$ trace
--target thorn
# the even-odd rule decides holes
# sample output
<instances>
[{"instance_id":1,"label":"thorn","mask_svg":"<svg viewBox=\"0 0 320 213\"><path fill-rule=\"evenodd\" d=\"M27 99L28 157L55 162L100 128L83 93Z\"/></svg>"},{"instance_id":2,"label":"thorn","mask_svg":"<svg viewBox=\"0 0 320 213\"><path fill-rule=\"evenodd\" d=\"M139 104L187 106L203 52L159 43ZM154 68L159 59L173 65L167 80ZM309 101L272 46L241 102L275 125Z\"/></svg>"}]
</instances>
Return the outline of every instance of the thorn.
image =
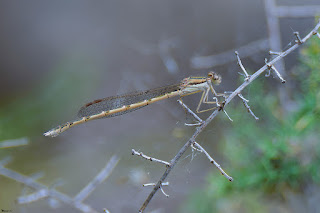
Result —
<instances>
[{"instance_id":1,"label":"thorn","mask_svg":"<svg viewBox=\"0 0 320 213\"><path fill-rule=\"evenodd\" d=\"M275 67L273 64L271 68L274 70L278 77L281 81L283 84L287 82L283 79L283 78L279 72Z\"/></svg>"},{"instance_id":2,"label":"thorn","mask_svg":"<svg viewBox=\"0 0 320 213\"><path fill-rule=\"evenodd\" d=\"M270 77L271 72L269 68L267 71L268 73L265 74L265 77Z\"/></svg>"},{"instance_id":3,"label":"thorn","mask_svg":"<svg viewBox=\"0 0 320 213\"><path fill-rule=\"evenodd\" d=\"M155 183L146 183L148 184L143 184L143 187L151 186L155 186L157 184ZM169 184L169 182L165 182L160 184L163 186L168 186Z\"/></svg>"},{"instance_id":4,"label":"thorn","mask_svg":"<svg viewBox=\"0 0 320 213\"><path fill-rule=\"evenodd\" d=\"M160 189L165 196L168 197L169 197L169 195L165 193L161 185L160 188Z\"/></svg>"},{"instance_id":5,"label":"thorn","mask_svg":"<svg viewBox=\"0 0 320 213\"><path fill-rule=\"evenodd\" d=\"M249 105L248 104L249 100L245 99L242 95L240 92L238 95L240 99L241 97L241 101L242 100L244 105L247 109L247 111L256 119L254 120L259 120L259 119L252 111Z\"/></svg>"},{"instance_id":6,"label":"thorn","mask_svg":"<svg viewBox=\"0 0 320 213\"><path fill-rule=\"evenodd\" d=\"M192 124L185 123L184 125L187 126L200 126L204 123L203 122L200 122Z\"/></svg>"},{"instance_id":7,"label":"thorn","mask_svg":"<svg viewBox=\"0 0 320 213\"><path fill-rule=\"evenodd\" d=\"M235 54L237 58L238 62L238 64L244 73L245 75L245 81L248 81L249 80L251 76L248 74L243 65L239 56L239 53L236 51L235 50Z\"/></svg>"},{"instance_id":8,"label":"thorn","mask_svg":"<svg viewBox=\"0 0 320 213\"><path fill-rule=\"evenodd\" d=\"M283 79L283 78L279 72L275 67L274 65L270 65L268 62L268 60L269 59L265 58L265 62L268 69L268 73L264 76L269 77L270 75L270 71L273 70L276 74L283 84L287 82Z\"/></svg>"},{"instance_id":9,"label":"thorn","mask_svg":"<svg viewBox=\"0 0 320 213\"><path fill-rule=\"evenodd\" d=\"M233 122L233 121L223 107L223 111L231 122Z\"/></svg>"},{"instance_id":10,"label":"thorn","mask_svg":"<svg viewBox=\"0 0 320 213\"><path fill-rule=\"evenodd\" d=\"M268 63L268 59L266 57L265 60L265 64L267 65L268 69L271 69L271 65Z\"/></svg>"},{"instance_id":11,"label":"thorn","mask_svg":"<svg viewBox=\"0 0 320 213\"><path fill-rule=\"evenodd\" d=\"M294 32L294 34L296 37L297 38L296 43L298 43L300 45L304 42L302 41L300 36L299 33L300 32Z\"/></svg>"},{"instance_id":12,"label":"thorn","mask_svg":"<svg viewBox=\"0 0 320 213\"><path fill-rule=\"evenodd\" d=\"M270 50L269 53L271 55L281 55L283 53L281 52L275 52Z\"/></svg>"},{"instance_id":13,"label":"thorn","mask_svg":"<svg viewBox=\"0 0 320 213\"><path fill-rule=\"evenodd\" d=\"M195 147L195 143L197 142L193 142L191 145L191 147L192 149L202 153L203 151L202 150ZM213 163L213 161L210 162Z\"/></svg>"}]
</instances>

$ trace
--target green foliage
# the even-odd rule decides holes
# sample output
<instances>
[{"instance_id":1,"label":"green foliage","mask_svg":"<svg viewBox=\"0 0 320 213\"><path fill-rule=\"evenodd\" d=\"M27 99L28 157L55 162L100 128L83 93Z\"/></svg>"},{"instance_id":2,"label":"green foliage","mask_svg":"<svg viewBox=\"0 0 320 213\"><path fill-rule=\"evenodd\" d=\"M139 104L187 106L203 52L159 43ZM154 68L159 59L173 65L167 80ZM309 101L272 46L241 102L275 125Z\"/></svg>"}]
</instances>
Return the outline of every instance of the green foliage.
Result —
<instances>
[{"instance_id":1,"label":"green foliage","mask_svg":"<svg viewBox=\"0 0 320 213\"><path fill-rule=\"evenodd\" d=\"M269 212L261 206L257 210L253 210L261 197L282 197L284 192L288 191L301 192L308 183L319 184L320 180L320 173L319 169L320 161L319 131L320 121L320 39L315 38L310 41L308 46L301 51L301 64L296 71L297 83L301 85L301 92L291 91L295 94L294 99L295 110L284 114L279 101L275 96L276 90L265 90L261 82L255 82L251 87L250 104L255 113L260 116L260 120L256 121L250 116L244 113L243 107L236 107L239 103L233 105L227 109L234 121L232 128L225 130L222 151L225 156L223 167L234 178L234 182L230 183L223 177L217 176L217 171L209 175L208 179L209 185L207 189L195 193L185 211L190 212L226 212L224 201L230 206L235 205L236 200L244 200L242 204L252 206L250 211L243 210L243 212ZM247 203L246 198L253 196L254 204Z\"/></svg>"}]
</instances>

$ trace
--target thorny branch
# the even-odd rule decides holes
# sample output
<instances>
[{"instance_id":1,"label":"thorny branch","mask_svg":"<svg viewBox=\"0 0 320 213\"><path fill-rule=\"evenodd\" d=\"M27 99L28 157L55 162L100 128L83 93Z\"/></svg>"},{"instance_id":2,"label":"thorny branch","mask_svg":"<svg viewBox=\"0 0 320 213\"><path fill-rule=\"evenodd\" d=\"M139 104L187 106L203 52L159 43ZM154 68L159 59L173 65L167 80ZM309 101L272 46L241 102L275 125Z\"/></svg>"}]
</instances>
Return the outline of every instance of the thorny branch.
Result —
<instances>
[{"instance_id":1,"label":"thorny branch","mask_svg":"<svg viewBox=\"0 0 320 213\"><path fill-rule=\"evenodd\" d=\"M299 40L295 44L285 51L280 53L273 59L251 75L246 75L247 77L243 83L234 91L233 91L219 107L213 111L211 115L203 122L202 122L200 126L196 128L196 130L189 140L185 144L171 161L169 166L167 166L166 170L153 189L145 201L140 208L139 212L143 212L148 205L155 194L161 188L162 184L166 179L169 174L181 157L191 145L195 144L195 140L197 137L213 119L217 116L219 112L224 110L225 106L229 104L234 97L239 96L243 100L245 99L238 95L252 82L265 71L271 69L271 68L276 71L274 68L274 64L283 58L296 49L302 44L304 43L314 35L317 35L319 38L320 19L318 23L311 32L302 39L297 39ZM230 181L233 179L229 179ZM284 79L279 78L282 80Z\"/></svg>"},{"instance_id":2,"label":"thorny branch","mask_svg":"<svg viewBox=\"0 0 320 213\"><path fill-rule=\"evenodd\" d=\"M85 198L89 196L92 191L110 175L115 167L119 161L118 157L114 155L100 172L92 181L77 194L74 198L69 196L54 189L54 187L48 187L42 184L37 182L35 177L29 177L21 174L10 169L3 167L9 161L6 159L0 162L0 174L23 184L35 190L35 192L18 198L17 201L20 204L28 203L36 201L43 198L50 198L55 199L71 206L77 209L82 212L89 213L99 213L90 206L84 203L83 202Z\"/></svg>"}]
</instances>

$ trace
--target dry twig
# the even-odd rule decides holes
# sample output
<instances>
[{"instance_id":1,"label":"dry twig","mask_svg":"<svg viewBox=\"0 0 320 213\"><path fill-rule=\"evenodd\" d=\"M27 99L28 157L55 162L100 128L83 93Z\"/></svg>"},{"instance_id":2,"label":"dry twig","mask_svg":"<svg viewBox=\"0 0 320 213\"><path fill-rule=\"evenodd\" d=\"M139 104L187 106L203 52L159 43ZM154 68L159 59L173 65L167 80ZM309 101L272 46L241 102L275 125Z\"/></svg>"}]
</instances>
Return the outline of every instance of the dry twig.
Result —
<instances>
[{"instance_id":1,"label":"dry twig","mask_svg":"<svg viewBox=\"0 0 320 213\"><path fill-rule=\"evenodd\" d=\"M4 164L8 162L3 160L1 165L0 163L0 174L23 184L37 191L28 195L22 196L17 199L18 204L23 204L33 202L45 198L49 198L60 201L73 207L77 209L82 212L89 213L99 213L90 206L84 203L83 202L86 197L95 189L97 185L103 182L111 173L114 168L117 164L119 160L118 156L113 156L107 164L95 178L82 190L73 198L69 196L54 189L57 186L48 187L36 181L37 177L29 177L21 174L10 169L4 167Z\"/></svg>"},{"instance_id":2,"label":"dry twig","mask_svg":"<svg viewBox=\"0 0 320 213\"><path fill-rule=\"evenodd\" d=\"M318 23L315 27L311 32L298 42L285 51L278 54L278 56L273 59L251 75L247 75L248 77L236 90L232 92L220 106L215 110L212 113L200 126L196 128L196 130L189 140L185 144L171 161L169 166L167 166L166 170L153 189L145 201L140 208L139 212L143 212L148 205L155 194L161 187L162 183L164 182L171 171L188 148L193 144L195 144L195 140L197 137L212 120L217 116L220 111L223 111L224 107L230 103L232 99L240 94L242 90L243 90L253 81L264 72L269 69L273 67L274 64L296 49L298 48L298 46L304 43L314 35L318 35L318 31L320 27L320 19ZM278 76L282 81L281 76Z\"/></svg>"},{"instance_id":3,"label":"dry twig","mask_svg":"<svg viewBox=\"0 0 320 213\"><path fill-rule=\"evenodd\" d=\"M8 148L20 146L24 146L29 144L29 139L25 137L24 138L14 139L2 141L0 143L0 149L3 148Z\"/></svg>"},{"instance_id":4,"label":"dry twig","mask_svg":"<svg viewBox=\"0 0 320 213\"><path fill-rule=\"evenodd\" d=\"M141 157L147 160L148 160L156 162L163 164L167 166L171 166L169 165L171 164L165 161L154 158L148 156L143 154L142 152L138 152L133 149L132 150L132 155L136 155Z\"/></svg>"},{"instance_id":5,"label":"dry twig","mask_svg":"<svg viewBox=\"0 0 320 213\"><path fill-rule=\"evenodd\" d=\"M221 167L206 151L201 145L196 142L195 141L192 145L197 147L197 151L198 150L206 155L207 157L210 161L210 163L214 164L220 171L222 175L226 177L229 181L233 181L233 178L226 173Z\"/></svg>"}]
</instances>

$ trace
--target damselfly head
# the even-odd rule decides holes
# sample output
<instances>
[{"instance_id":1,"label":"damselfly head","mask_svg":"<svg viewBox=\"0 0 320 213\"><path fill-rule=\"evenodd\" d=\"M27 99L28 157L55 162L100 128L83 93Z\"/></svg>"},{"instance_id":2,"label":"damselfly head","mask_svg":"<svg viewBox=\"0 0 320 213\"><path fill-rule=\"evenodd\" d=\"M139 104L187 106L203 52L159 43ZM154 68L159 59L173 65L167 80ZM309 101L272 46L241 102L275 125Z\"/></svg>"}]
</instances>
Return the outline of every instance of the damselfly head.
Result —
<instances>
[{"instance_id":1,"label":"damselfly head","mask_svg":"<svg viewBox=\"0 0 320 213\"><path fill-rule=\"evenodd\" d=\"M208 74L208 78L215 84L217 84L217 85L221 83L221 76L216 73L212 71L211 70Z\"/></svg>"}]
</instances>

